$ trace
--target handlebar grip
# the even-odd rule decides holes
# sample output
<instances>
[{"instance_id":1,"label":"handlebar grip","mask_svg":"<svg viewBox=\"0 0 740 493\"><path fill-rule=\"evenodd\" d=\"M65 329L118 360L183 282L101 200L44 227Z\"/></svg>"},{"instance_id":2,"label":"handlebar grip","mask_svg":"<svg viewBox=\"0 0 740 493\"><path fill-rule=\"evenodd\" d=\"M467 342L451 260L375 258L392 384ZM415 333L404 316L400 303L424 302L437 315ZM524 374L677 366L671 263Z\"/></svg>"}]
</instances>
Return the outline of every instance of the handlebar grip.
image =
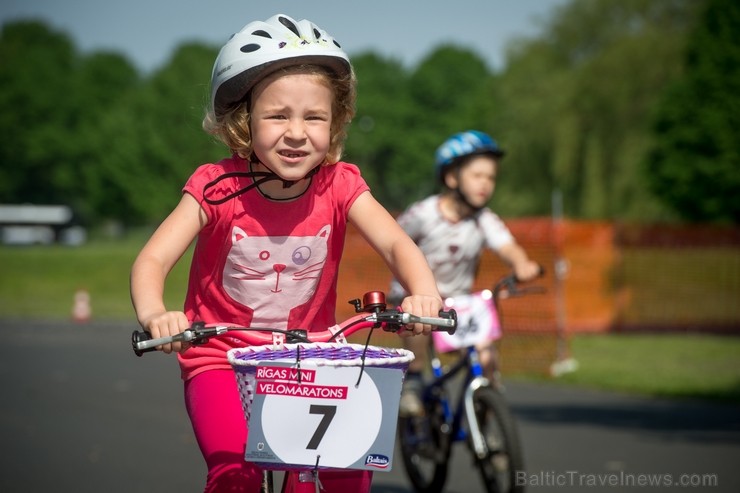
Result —
<instances>
[{"instance_id":1,"label":"handlebar grip","mask_svg":"<svg viewBox=\"0 0 740 493\"><path fill-rule=\"evenodd\" d=\"M449 311L440 310L438 317L421 317L405 313L401 314L401 320L403 324L418 323L432 325L434 331L445 331L453 335L457 327L457 315L454 309L447 310Z\"/></svg>"},{"instance_id":2,"label":"handlebar grip","mask_svg":"<svg viewBox=\"0 0 740 493\"><path fill-rule=\"evenodd\" d=\"M538 271L534 279L532 279L532 280L544 277L546 270L544 266L540 264L538 264ZM512 273L511 275L516 283L521 283L525 282Z\"/></svg>"},{"instance_id":3,"label":"handlebar grip","mask_svg":"<svg viewBox=\"0 0 740 493\"><path fill-rule=\"evenodd\" d=\"M152 340L150 332L144 331L138 331L134 330L131 337L132 347L134 352L136 356L140 357L146 352L151 352L156 351L156 345L149 346L146 341Z\"/></svg>"},{"instance_id":4,"label":"handlebar grip","mask_svg":"<svg viewBox=\"0 0 740 493\"><path fill-rule=\"evenodd\" d=\"M442 310L439 311L439 317L445 319L452 320L452 325L445 327L438 327L438 331L445 331L452 336L456 332L457 326L457 312L453 309L446 310L448 311Z\"/></svg>"},{"instance_id":5,"label":"handlebar grip","mask_svg":"<svg viewBox=\"0 0 740 493\"><path fill-rule=\"evenodd\" d=\"M196 329L203 329L203 323L197 323L191 328L186 330L179 334L152 339L150 333L146 331L135 331L132 335L132 344L135 353L139 356L145 352L150 352L155 351L158 346L175 342L189 342L195 340L203 339L204 333L198 333ZM215 334L216 329L212 329Z\"/></svg>"}]
</instances>

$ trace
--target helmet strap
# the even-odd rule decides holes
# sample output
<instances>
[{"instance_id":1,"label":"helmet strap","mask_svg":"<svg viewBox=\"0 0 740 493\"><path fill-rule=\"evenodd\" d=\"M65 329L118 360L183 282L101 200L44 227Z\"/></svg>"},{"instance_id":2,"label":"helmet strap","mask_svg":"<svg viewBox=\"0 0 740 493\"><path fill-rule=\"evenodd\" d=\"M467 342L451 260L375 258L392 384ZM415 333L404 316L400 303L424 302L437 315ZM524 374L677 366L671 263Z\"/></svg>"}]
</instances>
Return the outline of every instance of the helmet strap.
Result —
<instances>
[{"instance_id":1,"label":"helmet strap","mask_svg":"<svg viewBox=\"0 0 740 493\"><path fill-rule=\"evenodd\" d=\"M453 169L449 169L446 173L456 173L456 187L451 187L447 184L444 173L442 179L445 186L450 192L455 201L463 205L471 211L470 215L474 214L486 207L486 205L476 206L471 203L461 187L460 172L460 166L457 166Z\"/></svg>"},{"instance_id":2,"label":"helmet strap","mask_svg":"<svg viewBox=\"0 0 740 493\"><path fill-rule=\"evenodd\" d=\"M486 207L486 205L478 206L473 205L469 200L466 195L461 189L459 185L453 189L451 189L456 200L457 200L463 204L471 210L471 215L481 210Z\"/></svg>"},{"instance_id":3,"label":"helmet strap","mask_svg":"<svg viewBox=\"0 0 740 493\"><path fill-rule=\"evenodd\" d=\"M262 195L270 200L279 201L286 201L295 199L303 195L304 191L294 197L282 198L274 198L262 191L259 187L266 182L278 180L282 182L284 188L288 188L292 186L300 180L285 180L275 173L268 167L261 163L269 171L253 171L252 166L254 161L250 161L249 166L249 171L241 171L225 173L214 180L206 184L203 189L204 201L211 205L219 205L240 195L256 187ZM212 199L207 196L208 190L212 188L222 181L234 177L239 177L254 178L253 182L242 188L230 193L223 197L218 199ZM320 165L317 165L308 172L302 179L309 179L318 172Z\"/></svg>"}]
</instances>

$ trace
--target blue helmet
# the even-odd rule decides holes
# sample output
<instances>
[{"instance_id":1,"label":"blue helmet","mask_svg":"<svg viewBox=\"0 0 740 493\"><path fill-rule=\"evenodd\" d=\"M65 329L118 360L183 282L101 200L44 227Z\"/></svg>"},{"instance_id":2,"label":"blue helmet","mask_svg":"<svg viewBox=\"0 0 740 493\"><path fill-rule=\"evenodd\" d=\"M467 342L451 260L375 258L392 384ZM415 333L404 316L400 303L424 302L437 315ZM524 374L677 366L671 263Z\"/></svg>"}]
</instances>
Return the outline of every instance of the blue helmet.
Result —
<instances>
[{"instance_id":1,"label":"blue helmet","mask_svg":"<svg viewBox=\"0 0 740 493\"><path fill-rule=\"evenodd\" d=\"M460 158L471 155L488 154L498 157L502 157L505 153L490 136L482 132L475 130L470 130L458 133L449 138L436 150L435 157L435 169L438 177L441 177L444 169Z\"/></svg>"}]
</instances>

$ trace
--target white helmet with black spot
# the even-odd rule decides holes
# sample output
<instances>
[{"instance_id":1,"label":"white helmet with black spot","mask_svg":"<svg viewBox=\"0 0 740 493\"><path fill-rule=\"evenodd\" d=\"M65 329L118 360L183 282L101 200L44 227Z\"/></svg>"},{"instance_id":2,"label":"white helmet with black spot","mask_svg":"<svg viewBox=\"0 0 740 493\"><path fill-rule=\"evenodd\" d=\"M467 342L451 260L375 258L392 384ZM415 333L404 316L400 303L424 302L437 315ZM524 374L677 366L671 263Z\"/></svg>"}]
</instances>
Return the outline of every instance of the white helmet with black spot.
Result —
<instances>
[{"instance_id":1,"label":"white helmet with black spot","mask_svg":"<svg viewBox=\"0 0 740 493\"><path fill-rule=\"evenodd\" d=\"M251 22L232 36L222 48L214 64L211 82L211 104L216 117L220 116L234 104L242 101L257 82L270 73L287 66L308 63L324 66L334 71L340 77L349 74L352 70L348 56L334 38L325 31L308 20L296 21L285 14L278 14L265 21Z\"/></svg>"}]
</instances>

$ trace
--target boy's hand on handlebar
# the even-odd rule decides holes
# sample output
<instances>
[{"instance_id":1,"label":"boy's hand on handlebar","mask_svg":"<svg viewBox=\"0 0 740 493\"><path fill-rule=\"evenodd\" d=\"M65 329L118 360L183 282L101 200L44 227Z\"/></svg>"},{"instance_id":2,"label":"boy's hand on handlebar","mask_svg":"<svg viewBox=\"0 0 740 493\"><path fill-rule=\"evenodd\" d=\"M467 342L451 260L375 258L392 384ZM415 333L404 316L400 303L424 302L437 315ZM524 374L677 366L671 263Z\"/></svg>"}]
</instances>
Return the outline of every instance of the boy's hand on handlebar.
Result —
<instances>
[{"instance_id":1,"label":"boy's hand on handlebar","mask_svg":"<svg viewBox=\"0 0 740 493\"><path fill-rule=\"evenodd\" d=\"M536 262L532 260L527 260L526 262L522 262L514 266L514 272L518 280L522 282L530 281L535 279L542 275L542 267Z\"/></svg>"},{"instance_id":2,"label":"boy's hand on handlebar","mask_svg":"<svg viewBox=\"0 0 740 493\"><path fill-rule=\"evenodd\" d=\"M437 296L423 295L412 295L405 298L400 305L403 312L423 317L437 317L440 311L444 306L441 299ZM398 333L403 337L408 337L423 334L428 334L432 331L433 327L427 324L410 324L406 328Z\"/></svg>"},{"instance_id":3,"label":"boy's hand on handlebar","mask_svg":"<svg viewBox=\"0 0 740 493\"><path fill-rule=\"evenodd\" d=\"M152 338L158 338L162 337L173 336L183 332L189 328L190 324L187 318L183 312L175 311L170 311L155 315L149 318L142 323L143 328L150 333ZM187 343L176 342L164 345L160 348L164 353L179 352L185 351L190 346Z\"/></svg>"}]
</instances>

